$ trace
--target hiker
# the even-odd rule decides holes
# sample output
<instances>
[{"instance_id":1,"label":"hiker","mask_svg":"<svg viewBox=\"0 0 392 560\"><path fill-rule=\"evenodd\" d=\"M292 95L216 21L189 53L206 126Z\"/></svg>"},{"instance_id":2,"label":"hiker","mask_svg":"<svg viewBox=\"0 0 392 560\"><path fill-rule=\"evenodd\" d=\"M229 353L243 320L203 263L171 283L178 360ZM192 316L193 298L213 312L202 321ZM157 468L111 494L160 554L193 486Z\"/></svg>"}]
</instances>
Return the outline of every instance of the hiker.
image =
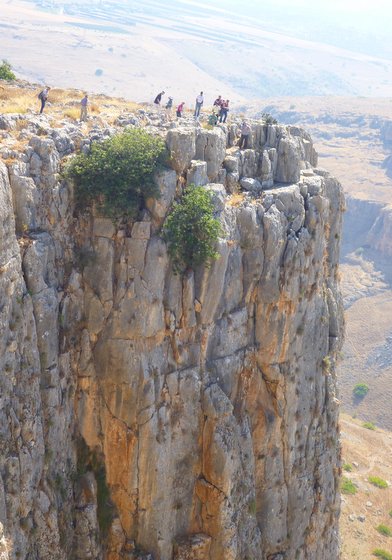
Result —
<instances>
[{"instance_id":1,"label":"hiker","mask_svg":"<svg viewBox=\"0 0 392 560\"><path fill-rule=\"evenodd\" d=\"M219 122L222 123L222 122L225 123L227 118L227 116L229 109L229 100L223 100L221 104L220 114L220 118Z\"/></svg>"},{"instance_id":2,"label":"hiker","mask_svg":"<svg viewBox=\"0 0 392 560\"><path fill-rule=\"evenodd\" d=\"M238 144L240 149L247 149L248 145L248 140L251 133L251 128L250 124L246 121L244 120L241 126L240 133L241 131L240 141L239 139L239 144Z\"/></svg>"},{"instance_id":3,"label":"hiker","mask_svg":"<svg viewBox=\"0 0 392 560\"><path fill-rule=\"evenodd\" d=\"M201 91L199 95L196 97L196 101L195 108L194 117L197 119L199 117L201 108L204 102L204 98L203 91Z\"/></svg>"},{"instance_id":4,"label":"hiker","mask_svg":"<svg viewBox=\"0 0 392 560\"><path fill-rule=\"evenodd\" d=\"M219 110L221 107L221 105L223 101L221 95L219 95L217 99L214 101L213 106L214 107L218 107Z\"/></svg>"},{"instance_id":5,"label":"hiker","mask_svg":"<svg viewBox=\"0 0 392 560\"><path fill-rule=\"evenodd\" d=\"M40 114L42 114L47 100L48 98L50 87L47 86L39 93L38 98L41 102L41 105Z\"/></svg>"},{"instance_id":6,"label":"hiker","mask_svg":"<svg viewBox=\"0 0 392 560\"><path fill-rule=\"evenodd\" d=\"M162 92L158 93L154 100L154 103L158 108L160 105L162 97L165 93L165 91L160 91Z\"/></svg>"},{"instance_id":7,"label":"hiker","mask_svg":"<svg viewBox=\"0 0 392 560\"><path fill-rule=\"evenodd\" d=\"M208 124L214 126L218 123L218 115L212 109L212 113L209 115L208 120Z\"/></svg>"},{"instance_id":8,"label":"hiker","mask_svg":"<svg viewBox=\"0 0 392 560\"><path fill-rule=\"evenodd\" d=\"M88 104L88 94L85 94L80 103L81 105L80 118L80 122L85 121L87 120Z\"/></svg>"},{"instance_id":9,"label":"hiker","mask_svg":"<svg viewBox=\"0 0 392 560\"><path fill-rule=\"evenodd\" d=\"M169 97L165 107L169 115L170 113L171 115L171 111L173 106L173 98L171 97Z\"/></svg>"},{"instance_id":10,"label":"hiker","mask_svg":"<svg viewBox=\"0 0 392 560\"><path fill-rule=\"evenodd\" d=\"M178 106L176 111L176 115L178 118L182 117L182 113L184 108L185 102L181 102Z\"/></svg>"}]
</instances>

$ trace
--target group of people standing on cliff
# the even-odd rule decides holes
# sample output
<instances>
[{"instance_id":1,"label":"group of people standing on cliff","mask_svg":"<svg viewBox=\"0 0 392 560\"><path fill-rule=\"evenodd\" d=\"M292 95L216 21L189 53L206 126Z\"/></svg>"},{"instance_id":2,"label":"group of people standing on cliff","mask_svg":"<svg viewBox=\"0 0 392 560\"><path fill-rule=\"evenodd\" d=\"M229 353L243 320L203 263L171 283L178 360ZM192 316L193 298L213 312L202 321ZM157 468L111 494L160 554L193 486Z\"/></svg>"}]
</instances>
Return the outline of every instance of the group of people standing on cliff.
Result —
<instances>
[{"instance_id":1,"label":"group of people standing on cliff","mask_svg":"<svg viewBox=\"0 0 392 560\"><path fill-rule=\"evenodd\" d=\"M219 123L226 123L229 110L229 100L224 100L220 94L215 100L213 104L212 111L208 118L208 123L213 126ZM248 146L248 141L251 134L251 126L247 121L243 121L241 128L241 134L239 144L240 149L246 149ZM86 121L88 114L88 106L89 102L87 92L80 102L80 122ZM202 90L195 100L194 119L198 121L204 102L204 94ZM49 96L50 87L46 86L39 94L37 98L41 101L40 114L42 114ZM154 105L159 108L161 104L165 91L161 91L156 96L154 100ZM181 102L176 108L176 114L177 118L181 118L184 110L185 102ZM173 108L173 97L169 96L165 108L170 116Z\"/></svg>"},{"instance_id":2,"label":"group of people standing on cliff","mask_svg":"<svg viewBox=\"0 0 392 560\"><path fill-rule=\"evenodd\" d=\"M217 99L214 101L211 115L209 117L209 124L225 123L226 122L229 110L229 100L224 100L220 94ZM195 120L198 120L200 115L201 110L204 104L204 94L202 90L199 95L197 95L195 102L194 116ZM156 107L160 107L165 91L160 91L154 99L154 104ZM184 110L185 103L183 100L176 108L176 114L177 118L181 118ZM173 97L169 96L165 108L170 115L173 108Z\"/></svg>"}]
</instances>

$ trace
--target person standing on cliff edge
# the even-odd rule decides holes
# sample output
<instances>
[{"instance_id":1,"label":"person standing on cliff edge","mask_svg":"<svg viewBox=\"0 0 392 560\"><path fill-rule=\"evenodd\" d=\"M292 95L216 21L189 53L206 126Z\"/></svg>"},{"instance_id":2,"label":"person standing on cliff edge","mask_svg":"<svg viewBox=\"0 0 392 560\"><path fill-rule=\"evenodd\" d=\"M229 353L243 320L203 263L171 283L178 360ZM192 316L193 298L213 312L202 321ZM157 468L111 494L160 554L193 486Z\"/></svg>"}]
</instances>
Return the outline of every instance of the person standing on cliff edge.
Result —
<instances>
[{"instance_id":1,"label":"person standing on cliff edge","mask_svg":"<svg viewBox=\"0 0 392 560\"><path fill-rule=\"evenodd\" d=\"M158 108L160 105L162 97L165 93L165 91L160 91L162 92L158 93L154 100L154 103Z\"/></svg>"},{"instance_id":2,"label":"person standing on cliff edge","mask_svg":"<svg viewBox=\"0 0 392 560\"><path fill-rule=\"evenodd\" d=\"M42 114L48 98L50 87L47 86L39 93L38 98L41 102L40 114Z\"/></svg>"},{"instance_id":3,"label":"person standing on cliff edge","mask_svg":"<svg viewBox=\"0 0 392 560\"><path fill-rule=\"evenodd\" d=\"M249 137L251 133L251 128L250 124L246 121L244 120L241 126L241 136L239 142L239 148L242 149L247 149Z\"/></svg>"},{"instance_id":4,"label":"person standing on cliff edge","mask_svg":"<svg viewBox=\"0 0 392 560\"><path fill-rule=\"evenodd\" d=\"M201 108L204 102L204 98L203 91L201 91L199 95L196 98L195 110L194 115L194 116L197 120L198 118L199 117Z\"/></svg>"},{"instance_id":5,"label":"person standing on cliff edge","mask_svg":"<svg viewBox=\"0 0 392 560\"><path fill-rule=\"evenodd\" d=\"M85 121L87 120L88 102L88 96L89 95L85 94L80 103L81 104L80 121Z\"/></svg>"}]
</instances>

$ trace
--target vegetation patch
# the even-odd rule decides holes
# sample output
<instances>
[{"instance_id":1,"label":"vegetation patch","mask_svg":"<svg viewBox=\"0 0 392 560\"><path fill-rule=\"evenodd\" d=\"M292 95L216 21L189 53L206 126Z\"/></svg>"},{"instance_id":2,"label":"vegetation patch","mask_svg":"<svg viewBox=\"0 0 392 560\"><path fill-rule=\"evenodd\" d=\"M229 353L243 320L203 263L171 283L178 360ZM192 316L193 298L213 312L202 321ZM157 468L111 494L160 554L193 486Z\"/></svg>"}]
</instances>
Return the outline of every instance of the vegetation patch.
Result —
<instances>
[{"instance_id":1,"label":"vegetation patch","mask_svg":"<svg viewBox=\"0 0 392 560\"><path fill-rule=\"evenodd\" d=\"M375 486L381 489L384 489L388 487L388 483L383 479L377 476L369 476L368 479L369 482Z\"/></svg>"},{"instance_id":2,"label":"vegetation patch","mask_svg":"<svg viewBox=\"0 0 392 560\"><path fill-rule=\"evenodd\" d=\"M379 533L385 536L390 537L392 536L392 529L387 526L383 524L381 524L377 526L376 529Z\"/></svg>"},{"instance_id":3,"label":"vegetation patch","mask_svg":"<svg viewBox=\"0 0 392 560\"><path fill-rule=\"evenodd\" d=\"M166 150L164 141L161 137L154 136L140 129L133 129L114 136L100 143L93 143L89 154L80 153L72 159L65 170L65 176L74 181L76 201L79 207L85 207L94 203L101 215L113 218L124 217L135 219L139 210L144 207L145 200L150 197L158 198L160 193L153 179L153 173L165 162Z\"/></svg>"},{"instance_id":4,"label":"vegetation patch","mask_svg":"<svg viewBox=\"0 0 392 560\"><path fill-rule=\"evenodd\" d=\"M11 81L16 79L16 77L12 70L11 64L7 61L3 59L1 64L0 65L0 80Z\"/></svg>"},{"instance_id":5,"label":"vegetation patch","mask_svg":"<svg viewBox=\"0 0 392 560\"><path fill-rule=\"evenodd\" d=\"M214 209L211 192L200 186L189 185L181 199L175 204L164 225L164 238L168 244L168 251L173 261L174 269L178 272L183 271L188 268L194 268L202 264L208 265L219 256L215 249L215 245L222 231L219 220L214 217Z\"/></svg>"},{"instance_id":6,"label":"vegetation patch","mask_svg":"<svg viewBox=\"0 0 392 560\"><path fill-rule=\"evenodd\" d=\"M392 554L382 549L375 549L372 554L374 556L383 560L392 560Z\"/></svg>"},{"instance_id":7,"label":"vegetation patch","mask_svg":"<svg viewBox=\"0 0 392 560\"><path fill-rule=\"evenodd\" d=\"M358 383L354 386L353 390L353 394L357 399L361 399L365 397L370 389L366 383Z\"/></svg>"},{"instance_id":8,"label":"vegetation patch","mask_svg":"<svg viewBox=\"0 0 392 560\"><path fill-rule=\"evenodd\" d=\"M353 465L350 463L344 463L342 468L343 468L344 471L348 472L352 472L353 468Z\"/></svg>"},{"instance_id":9,"label":"vegetation patch","mask_svg":"<svg viewBox=\"0 0 392 560\"><path fill-rule=\"evenodd\" d=\"M374 423L370 422L365 422L364 424L363 422L363 427L369 430L374 431L376 430L376 427Z\"/></svg>"},{"instance_id":10,"label":"vegetation patch","mask_svg":"<svg viewBox=\"0 0 392 560\"><path fill-rule=\"evenodd\" d=\"M265 124L271 125L272 124L278 124L278 122L270 113L264 112L263 112L261 116L261 118Z\"/></svg>"},{"instance_id":11,"label":"vegetation patch","mask_svg":"<svg viewBox=\"0 0 392 560\"><path fill-rule=\"evenodd\" d=\"M353 482L348 478L347 477L343 477L341 483L341 492L344 494L351 495L355 495L357 492L357 488Z\"/></svg>"}]
</instances>

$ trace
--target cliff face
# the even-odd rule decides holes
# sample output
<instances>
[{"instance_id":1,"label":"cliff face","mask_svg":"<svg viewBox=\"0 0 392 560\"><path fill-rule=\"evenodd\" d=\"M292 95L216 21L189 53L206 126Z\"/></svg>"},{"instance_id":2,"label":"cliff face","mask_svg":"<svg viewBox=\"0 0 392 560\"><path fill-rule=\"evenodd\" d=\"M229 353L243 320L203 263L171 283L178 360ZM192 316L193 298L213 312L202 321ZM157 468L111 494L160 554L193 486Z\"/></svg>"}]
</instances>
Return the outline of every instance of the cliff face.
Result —
<instances>
[{"instance_id":1,"label":"cliff face","mask_svg":"<svg viewBox=\"0 0 392 560\"><path fill-rule=\"evenodd\" d=\"M88 141L76 126L58 130L47 127L44 137L32 134L41 122L28 124L29 145L21 155L4 150L7 165L0 162L1 259L0 278L1 364L0 515L12 558L66 559L131 558L222 560L330 560L338 558L339 468L335 358L342 340L342 311L336 280L343 200L339 183L324 171L314 168L318 160L307 133L298 128L253 124L253 148L241 152L233 145L237 125L209 130L173 126L166 134L174 168L156 175L163 197L150 202L140 221L116 228L109 219L74 214L72 187L58 176L62 157ZM210 267L175 276L159 231L166 213L185 182L202 184L213 192L215 208L226 233L217 246L221 257ZM247 191L237 196L239 181Z\"/></svg>"}]
</instances>

